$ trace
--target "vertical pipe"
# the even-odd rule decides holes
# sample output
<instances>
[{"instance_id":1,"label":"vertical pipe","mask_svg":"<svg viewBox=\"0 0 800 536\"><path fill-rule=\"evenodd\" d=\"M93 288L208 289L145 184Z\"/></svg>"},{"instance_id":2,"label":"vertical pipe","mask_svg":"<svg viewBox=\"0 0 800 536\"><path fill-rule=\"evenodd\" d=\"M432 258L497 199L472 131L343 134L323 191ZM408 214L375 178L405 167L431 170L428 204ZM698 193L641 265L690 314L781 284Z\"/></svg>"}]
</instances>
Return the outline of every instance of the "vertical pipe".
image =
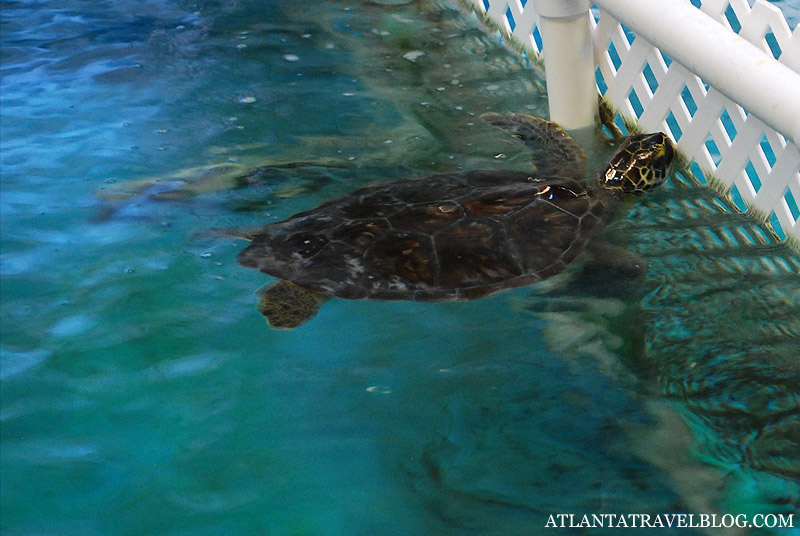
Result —
<instances>
[{"instance_id":1,"label":"vertical pipe","mask_svg":"<svg viewBox=\"0 0 800 536\"><path fill-rule=\"evenodd\" d=\"M534 8L540 17L540 31L542 40L550 115L550 119L568 130L587 128L593 126L597 107L597 91L589 14L590 4L589 0L534 0Z\"/></svg>"}]
</instances>

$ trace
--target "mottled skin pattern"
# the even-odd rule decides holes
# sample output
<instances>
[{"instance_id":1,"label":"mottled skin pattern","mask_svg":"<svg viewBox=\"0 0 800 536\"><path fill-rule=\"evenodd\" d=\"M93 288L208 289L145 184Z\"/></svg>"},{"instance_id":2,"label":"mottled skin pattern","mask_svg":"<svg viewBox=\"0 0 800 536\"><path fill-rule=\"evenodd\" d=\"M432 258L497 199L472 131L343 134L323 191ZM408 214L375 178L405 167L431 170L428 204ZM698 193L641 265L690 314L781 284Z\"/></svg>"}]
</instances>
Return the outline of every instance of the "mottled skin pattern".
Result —
<instances>
[{"instance_id":1,"label":"mottled skin pattern","mask_svg":"<svg viewBox=\"0 0 800 536\"><path fill-rule=\"evenodd\" d=\"M281 329L290 329L298 326L315 315L324 300L324 296L308 291L297 285L288 281L280 280L276 284L264 287L257 292L259 299L258 307L261 312L270 322L273 327Z\"/></svg>"},{"instance_id":2,"label":"mottled skin pattern","mask_svg":"<svg viewBox=\"0 0 800 536\"><path fill-rule=\"evenodd\" d=\"M368 187L243 236L253 242L238 255L239 263L283 280L260 294L259 308L273 327L293 328L315 315L321 301L313 293L350 299L411 300L423 301L475 299L501 290L532 284L560 272L578 256L590 239L613 215L621 198L642 193L664 181L674 154L670 140L662 133L633 136L624 142L592 185L581 184L586 159L581 149L558 125L531 116L487 114L482 119L517 136L531 151L535 170L531 173L508 171L472 171L399 181Z\"/></svg>"}]
</instances>

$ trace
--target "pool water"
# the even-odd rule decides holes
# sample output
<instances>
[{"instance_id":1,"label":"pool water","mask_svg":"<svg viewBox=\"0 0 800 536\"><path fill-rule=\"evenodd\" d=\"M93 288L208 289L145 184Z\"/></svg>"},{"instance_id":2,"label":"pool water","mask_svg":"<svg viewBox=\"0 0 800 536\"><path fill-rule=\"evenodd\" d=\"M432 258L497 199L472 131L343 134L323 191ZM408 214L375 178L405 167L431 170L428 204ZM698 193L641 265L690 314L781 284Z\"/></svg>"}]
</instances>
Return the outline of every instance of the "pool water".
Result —
<instances>
[{"instance_id":1,"label":"pool water","mask_svg":"<svg viewBox=\"0 0 800 536\"><path fill-rule=\"evenodd\" d=\"M680 174L610 229L610 239L646 260L648 271L638 279L579 266L555 280L465 303L395 303L330 300L313 321L294 331L271 331L256 310L254 291L270 279L234 261L244 242L220 235L219 229L264 225L371 183L464 169L527 168L529 159L515 141L476 118L487 110L547 114L542 75L449 1L376 0L368 1L119 0L114 2L4 1L2 13L2 197L2 279L0 528L8 536L29 534L524 535L542 532L551 514L798 513L800 499L800 258L750 217L736 214L727 201ZM596 163L612 149L600 142L588 148Z\"/></svg>"}]
</instances>

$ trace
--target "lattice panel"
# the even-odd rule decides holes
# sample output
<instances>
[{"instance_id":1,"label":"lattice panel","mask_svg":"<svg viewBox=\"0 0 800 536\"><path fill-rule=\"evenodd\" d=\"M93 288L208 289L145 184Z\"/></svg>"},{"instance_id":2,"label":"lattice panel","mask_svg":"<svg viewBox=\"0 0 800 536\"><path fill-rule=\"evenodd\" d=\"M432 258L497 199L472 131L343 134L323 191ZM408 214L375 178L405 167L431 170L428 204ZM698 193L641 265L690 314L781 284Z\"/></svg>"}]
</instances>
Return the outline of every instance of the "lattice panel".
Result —
<instances>
[{"instance_id":1,"label":"lattice panel","mask_svg":"<svg viewBox=\"0 0 800 536\"><path fill-rule=\"evenodd\" d=\"M595 8L592 15L599 89L629 122L638 123L642 130L662 130L670 134L691 163L690 170L703 182L712 177L727 188L732 199L740 209L754 209L763 215L780 237L791 236L800 241L800 155L797 146L679 64L664 55L643 36L634 35L609 15ZM780 10L764 0L692 0L692 4L794 70L800 72L800 27L790 30ZM513 38L532 52L542 52L532 0L469 0L475 9L493 20Z\"/></svg>"},{"instance_id":2,"label":"lattice panel","mask_svg":"<svg viewBox=\"0 0 800 536\"><path fill-rule=\"evenodd\" d=\"M539 18L533 7L533 0L465 0L477 11L483 13L496 23L509 35L527 49L537 54L541 53L541 39L537 29Z\"/></svg>"}]
</instances>

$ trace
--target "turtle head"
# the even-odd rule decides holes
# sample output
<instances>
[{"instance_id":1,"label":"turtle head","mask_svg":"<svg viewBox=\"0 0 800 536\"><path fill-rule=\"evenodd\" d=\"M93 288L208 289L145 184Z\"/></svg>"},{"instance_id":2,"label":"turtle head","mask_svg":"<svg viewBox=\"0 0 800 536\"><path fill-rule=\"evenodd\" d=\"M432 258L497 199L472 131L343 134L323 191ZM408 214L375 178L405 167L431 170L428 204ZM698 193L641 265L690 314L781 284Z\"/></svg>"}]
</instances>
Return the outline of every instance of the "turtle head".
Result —
<instances>
[{"instance_id":1,"label":"turtle head","mask_svg":"<svg viewBox=\"0 0 800 536\"><path fill-rule=\"evenodd\" d=\"M599 175L598 180L602 187L616 194L623 194L640 195L653 188L662 184L669 174L675 151L672 141L664 134L660 133L634 135L627 138L610 159L604 171Z\"/></svg>"}]
</instances>

